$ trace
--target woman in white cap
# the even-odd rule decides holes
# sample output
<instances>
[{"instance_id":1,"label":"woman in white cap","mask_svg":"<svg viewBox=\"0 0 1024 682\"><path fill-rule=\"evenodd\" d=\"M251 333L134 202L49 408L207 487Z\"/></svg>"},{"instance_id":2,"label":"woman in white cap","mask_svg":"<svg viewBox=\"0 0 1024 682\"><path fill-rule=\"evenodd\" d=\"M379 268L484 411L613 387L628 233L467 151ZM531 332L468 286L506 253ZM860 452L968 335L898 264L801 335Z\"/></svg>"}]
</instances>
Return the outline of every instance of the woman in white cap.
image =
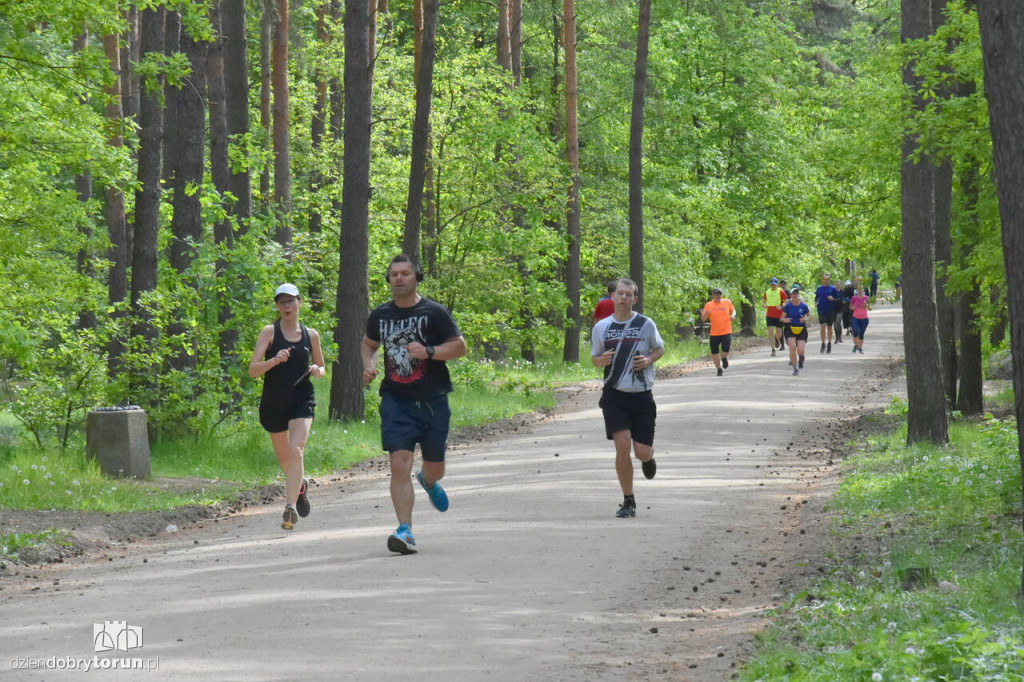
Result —
<instances>
[{"instance_id":1,"label":"woman in white cap","mask_svg":"<svg viewBox=\"0 0 1024 682\"><path fill-rule=\"evenodd\" d=\"M314 416L315 396L310 378L325 376L325 365L318 332L299 323L299 317L302 301L298 288L294 284L284 283L275 291L275 303L280 317L275 323L265 326L260 332L249 367L250 377L265 376L259 412L261 425L269 433L275 452L286 478L286 504L281 528L291 531L300 516L308 516L310 509L307 493L308 481L304 477L303 456Z\"/></svg>"}]
</instances>

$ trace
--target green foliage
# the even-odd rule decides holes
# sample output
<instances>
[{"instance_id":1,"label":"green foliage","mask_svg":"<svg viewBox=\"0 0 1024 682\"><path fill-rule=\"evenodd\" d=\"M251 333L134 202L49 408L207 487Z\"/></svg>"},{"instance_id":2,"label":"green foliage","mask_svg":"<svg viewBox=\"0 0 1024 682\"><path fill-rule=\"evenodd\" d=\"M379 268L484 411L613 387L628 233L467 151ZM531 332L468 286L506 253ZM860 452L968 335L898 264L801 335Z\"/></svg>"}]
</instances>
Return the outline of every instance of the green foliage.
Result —
<instances>
[{"instance_id":1,"label":"green foliage","mask_svg":"<svg viewBox=\"0 0 1024 682\"><path fill-rule=\"evenodd\" d=\"M764 634L754 659L742 672L740 679L832 680L837 679L954 679L995 680L1018 679L1023 675L1024 631L1016 599L1020 578L1019 555L1024 542L1020 527L1020 474L1015 424L991 419L982 424L954 423L949 447L905 446L903 432L872 440L863 454L848 461L849 473L831 505L837 520L833 544L846 549L833 556L834 564L828 575L803 593L795 595L778 612L781 621Z\"/></svg>"},{"instance_id":2,"label":"green foliage","mask_svg":"<svg viewBox=\"0 0 1024 682\"><path fill-rule=\"evenodd\" d=\"M823 8L774 0L688 0L654 7L644 141L645 309L665 331L689 323L711 286L723 286L738 303L743 291L756 295L773 274L808 283L823 269L876 267L890 284L898 276L900 139L906 130L919 134L927 150L958 163L954 245L972 245L947 266L950 291L1004 291L976 19L961 1L949 4L947 24L933 40L898 46L898 12L891 6ZM309 295L302 319L321 333L329 361L333 357L344 141L329 125L317 144L312 131L320 92L345 66L340 18L327 16L321 32L315 5L297 6L292 16L289 129L293 179L292 243L289 254L273 239L278 218L254 182L254 216L244 225L236 224L233 244L214 245L212 226L228 217L236 197L216 191L208 178L190 188L202 204L204 229L191 271L181 276L166 263L171 209L165 198L161 213L159 284L133 308L107 300L108 250L102 199L106 186L125 189L129 224L133 216L135 122L124 122L125 146L108 145L112 125L102 115L106 87L115 80L95 36L124 32L122 5L108 1L68 7L30 0L5 4L0 16L0 275L9 283L8 305L0 309L0 354L5 391L41 447L80 439L81 412L97 402L140 404L159 434L210 435L252 408L259 388L244 372L258 330L274 318L269 295L280 281L294 281ZM476 357L560 356L567 316L565 203L570 180L564 145L564 60L558 44L560 6L525 3L522 83L496 64L493 5L457 0L441 7L432 119L432 185L436 225L421 235L429 273L423 292L452 308ZM581 184L583 320L610 280L628 273L628 140L636 39L636 5L622 0L577 0ZM403 0L378 18L370 208L370 299L377 304L389 295L378 274L402 243L414 109L412 4ZM256 123L229 144L230 166L258 177L274 160L267 131ZM182 83L191 68L183 54L143 54L131 68L144 84ZM917 119L904 116L900 66L913 58L931 100ZM206 5L174 2L187 28L200 39L211 38ZM989 330L1003 313L1001 298L983 295L976 311L979 329ZM259 12L249 12L251 82L257 82ZM126 345L120 372L100 380L112 342ZM92 199L80 200L75 179L92 177ZM234 350L220 347L224 332L238 337ZM84 29L91 40L76 52L72 42ZM259 120L254 89L251 120Z\"/></svg>"}]
</instances>

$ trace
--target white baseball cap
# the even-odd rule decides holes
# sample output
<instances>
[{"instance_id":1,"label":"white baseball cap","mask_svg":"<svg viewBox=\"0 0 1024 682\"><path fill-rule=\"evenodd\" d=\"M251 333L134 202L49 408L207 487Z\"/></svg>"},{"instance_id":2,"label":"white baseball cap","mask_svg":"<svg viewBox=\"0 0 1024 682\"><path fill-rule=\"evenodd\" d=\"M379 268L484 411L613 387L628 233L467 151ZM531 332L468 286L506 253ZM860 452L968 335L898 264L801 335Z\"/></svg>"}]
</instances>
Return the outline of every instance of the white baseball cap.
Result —
<instances>
[{"instance_id":1,"label":"white baseball cap","mask_svg":"<svg viewBox=\"0 0 1024 682\"><path fill-rule=\"evenodd\" d=\"M294 285L290 283L284 283L279 286L275 293L274 298L275 302L280 295L290 295L296 297L301 297L298 288Z\"/></svg>"}]
</instances>

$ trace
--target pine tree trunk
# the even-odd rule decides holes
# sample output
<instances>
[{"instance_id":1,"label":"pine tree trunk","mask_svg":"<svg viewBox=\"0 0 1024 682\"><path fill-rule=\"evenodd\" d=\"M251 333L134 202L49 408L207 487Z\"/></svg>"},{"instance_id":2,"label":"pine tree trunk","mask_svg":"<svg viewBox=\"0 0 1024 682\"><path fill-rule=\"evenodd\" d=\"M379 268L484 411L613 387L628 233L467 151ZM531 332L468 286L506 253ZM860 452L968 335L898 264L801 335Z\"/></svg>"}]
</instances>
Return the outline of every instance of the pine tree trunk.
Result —
<instances>
[{"instance_id":1,"label":"pine tree trunk","mask_svg":"<svg viewBox=\"0 0 1024 682\"><path fill-rule=\"evenodd\" d=\"M650 28L651 0L640 0L639 5L638 33L630 134L629 159L629 216L630 276L636 283L641 294L635 309L642 313L644 308L644 235L643 212L643 138Z\"/></svg>"},{"instance_id":2,"label":"pine tree trunk","mask_svg":"<svg viewBox=\"0 0 1024 682\"><path fill-rule=\"evenodd\" d=\"M163 129L163 81L162 77L141 92L139 107L138 189L135 194L135 214L132 265L132 304L137 321L132 334L151 341L157 337L157 329L149 323L150 312L140 304L143 294L156 290L158 267L158 242L160 218ZM140 21L140 49L143 54L164 52L165 8L159 8L142 10Z\"/></svg>"},{"instance_id":3,"label":"pine tree trunk","mask_svg":"<svg viewBox=\"0 0 1024 682\"><path fill-rule=\"evenodd\" d=\"M128 261L127 230L123 189L114 185L107 185L105 192L105 216L110 244L109 258L111 265L108 275L108 303L114 305L122 302L127 298L128 286ZM114 147L123 147L123 121L121 103L120 79L114 79L108 89L109 100L104 111L111 132L107 143ZM114 72L118 73L120 69L119 37L115 35L103 36L104 50ZM113 374L118 374L120 367L120 358L124 351L124 339L116 336L111 339L109 347L108 369ZM120 310L114 313L114 317L123 317L124 313Z\"/></svg>"},{"instance_id":4,"label":"pine tree trunk","mask_svg":"<svg viewBox=\"0 0 1024 682\"><path fill-rule=\"evenodd\" d=\"M430 120L432 103L434 62L436 51L436 36L438 20L438 0L422 0L422 30L419 34L420 42L417 52L420 56L416 70L416 103L412 142L409 184L403 242L403 252L417 258L420 256L420 236L423 207L423 199L430 131Z\"/></svg>"},{"instance_id":5,"label":"pine tree trunk","mask_svg":"<svg viewBox=\"0 0 1024 682\"><path fill-rule=\"evenodd\" d=\"M91 221L83 221L81 226L82 240L83 245L77 253L77 274L91 279L95 277L95 272L92 266L93 261L88 245L92 236ZM91 173L87 170L75 176L75 184L77 199L85 205L93 199L93 185ZM78 326L82 329L90 329L95 328L97 320L94 310L94 305L83 303L78 316ZM78 53L87 48L89 41L89 35L84 33L75 37L73 41L73 52ZM82 94L79 99L80 103L84 104L88 103L89 99L87 94Z\"/></svg>"},{"instance_id":6,"label":"pine tree trunk","mask_svg":"<svg viewBox=\"0 0 1024 682\"><path fill-rule=\"evenodd\" d=\"M580 212L580 196L581 182L579 164L578 83L577 56L577 43L574 0L564 0L563 6L565 71L566 150L570 173L570 184L567 203L566 226L568 241L568 255L565 274L568 305L566 316L563 358L564 362L579 362L580 324L580 279L581 275L580 252L581 229Z\"/></svg>"},{"instance_id":7,"label":"pine tree trunk","mask_svg":"<svg viewBox=\"0 0 1024 682\"><path fill-rule=\"evenodd\" d=\"M913 157L920 145L916 136L906 135L903 144L901 171L902 193L902 285L904 301L903 317L908 399L908 442L946 443L948 439L948 423L938 330L935 269L935 173L928 159L915 164ZM927 37L933 33L929 0L904 0L902 7L902 40L907 41ZM913 107L919 111L923 106L923 98L917 94L921 80L914 74L912 63L904 67L904 81L914 94Z\"/></svg>"},{"instance_id":8,"label":"pine tree trunk","mask_svg":"<svg viewBox=\"0 0 1024 682\"><path fill-rule=\"evenodd\" d=\"M980 415L983 410L983 362L981 330L977 324L978 318L975 309L981 301L981 291L978 281L974 280L969 291L963 292L957 297L955 318L957 325L960 352L958 366L959 386L956 409L965 415ZM978 165L972 161L960 180L961 191L964 197L966 221L962 228L959 262L962 267L977 241L980 228L977 216L978 194Z\"/></svg>"},{"instance_id":9,"label":"pine tree trunk","mask_svg":"<svg viewBox=\"0 0 1024 682\"><path fill-rule=\"evenodd\" d=\"M249 112L249 83L246 24L246 0L222 0L221 12L223 43L225 95L227 130L228 138L238 138L248 133L250 125ZM252 213L251 175L248 169L242 169L230 175L230 189L236 200L232 211L238 219L237 229L240 235L246 232Z\"/></svg>"},{"instance_id":10,"label":"pine tree trunk","mask_svg":"<svg viewBox=\"0 0 1024 682\"><path fill-rule=\"evenodd\" d=\"M222 0L215 0L210 12L211 22L216 39L208 46L208 70L209 94L208 101L209 115L211 176L215 187L223 198L231 191L231 176L229 159L224 47ZM230 300L235 294L233 281L229 280L227 286L227 295L222 299L218 313L218 321L221 326L219 345L222 368L227 372L235 355L238 340L238 329L231 325L234 314ZM234 237L232 218L226 217L214 225L214 240L221 253L217 261L218 278L229 277L229 262L223 254L233 249Z\"/></svg>"},{"instance_id":11,"label":"pine tree trunk","mask_svg":"<svg viewBox=\"0 0 1024 682\"><path fill-rule=\"evenodd\" d=\"M290 155L288 70L289 48L289 0L277 0L272 40L271 74L273 98L274 198L274 205L276 229L275 238L290 260L292 253L292 239L291 220L292 198Z\"/></svg>"},{"instance_id":12,"label":"pine tree trunk","mask_svg":"<svg viewBox=\"0 0 1024 682\"><path fill-rule=\"evenodd\" d=\"M371 0L345 0L344 32L345 36L344 95L344 161L339 269L336 309L338 318L333 337L339 351L331 372L330 417L335 420L361 419L366 411L362 384L362 364L360 351L369 305L367 282L368 273L370 174L373 56L370 36L376 32L372 19Z\"/></svg>"},{"instance_id":13,"label":"pine tree trunk","mask_svg":"<svg viewBox=\"0 0 1024 682\"><path fill-rule=\"evenodd\" d=\"M1024 5L1017 0L981 0L978 4L985 76L985 93L988 99L997 190L1002 228L1002 236L1010 318L1015 400L1020 466L1024 474L1024 194L1019 189L1024 186ZM1019 594L1024 594L1024 570L1022 570Z\"/></svg>"},{"instance_id":14,"label":"pine tree trunk","mask_svg":"<svg viewBox=\"0 0 1024 682\"><path fill-rule=\"evenodd\" d=\"M275 0L262 0L263 12L261 16L260 57L260 124L268 139L272 139L272 80L271 73L273 32L275 9ZM265 166L261 172L260 183L260 199L265 207L270 198L270 176L271 170L269 166Z\"/></svg>"},{"instance_id":15,"label":"pine tree trunk","mask_svg":"<svg viewBox=\"0 0 1024 682\"><path fill-rule=\"evenodd\" d=\"M166 132L169 143L166 160L171 178L169 189L172 195L171 241L169 251L169 263L176 272L198 292L197 284L190 271L203 235L201 192L193 189L202 187L205 157L205 99L207 92L206 64L208 43L203 40L195 40L183 29L180 35L180 51L188 58L191 71L180 88L167 88ZM178 370L184 370L195 366L195 357L186 347L179 354L168 359L171 366ZM185 326L179 322L169 325L168 332L172 335L183 335L187 333Z\"/></svg>"}]
</instances>

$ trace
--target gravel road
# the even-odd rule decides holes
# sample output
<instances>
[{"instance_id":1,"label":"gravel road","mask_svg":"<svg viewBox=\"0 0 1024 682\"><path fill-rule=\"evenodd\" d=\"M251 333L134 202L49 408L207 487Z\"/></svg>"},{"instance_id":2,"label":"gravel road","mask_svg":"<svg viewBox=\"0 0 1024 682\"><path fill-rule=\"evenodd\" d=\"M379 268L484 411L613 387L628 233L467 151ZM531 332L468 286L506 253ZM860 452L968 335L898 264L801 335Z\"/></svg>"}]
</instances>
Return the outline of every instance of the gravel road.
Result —
<instances>
[{"instance_id":1,"label":"gravel road","mask_svg":"<svg viewBox=\"0 0 1024 682\"><path fill-rule=\"evenodd\" d=\"M374 680L518 681L667 680L726 680L742 661L766 613L822 564L828 502L848 440L860 426L859 416L879 410L904 389L897 369L902 350L901 308L887 304L873 310L864 355L853 354L850 339L821 356L813 334L805 370L794 378L784 356L771 358L766 345L735 354L722 378L708 362L695 363L676 378L658 381L657 478L647 482L636 467L637 519L614 518L621 497L594 390L578 394L566 409L513 433L452 448L445 484L452 502L448 513L435 513L418 487L415 523L419 555L391 555L384 544L394 526L386 470L377 463L322 482L310 492L314 512L291 532L279 530L279 506L263 507L39 571L33 588L0 591L0 676L11 679ZM94 634L109 620L143 629L143 647L95 653ZM143 672L105 668L133 659L152 668Z\"/></svg>"}]
</instances>

